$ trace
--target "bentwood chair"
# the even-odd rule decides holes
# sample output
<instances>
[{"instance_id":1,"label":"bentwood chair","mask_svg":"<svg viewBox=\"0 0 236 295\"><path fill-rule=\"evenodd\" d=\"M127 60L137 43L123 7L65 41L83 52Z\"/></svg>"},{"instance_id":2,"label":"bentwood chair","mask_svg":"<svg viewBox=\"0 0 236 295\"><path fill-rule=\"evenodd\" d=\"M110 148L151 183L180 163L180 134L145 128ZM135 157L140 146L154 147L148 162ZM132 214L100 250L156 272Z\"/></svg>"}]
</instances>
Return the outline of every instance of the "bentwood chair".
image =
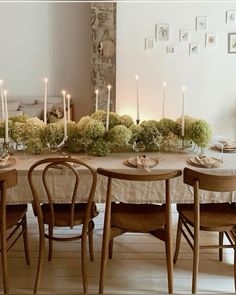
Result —
<instances>
[{"instance_id":1,"label":"bentwood chair","mask_svg":"<svg viewBox=\"0 0 236 295\"><path fill-rule=\"evenodd\" d=\"M93 234L94 224L93 220L98 214L94 200L94 196L97 178L95 170L84 162L73 158L48 158L38 161L32 165L28 173L28 179L34 197L33 207L38 220L40 242L39 240L39 254L34 293L37 293L42 272L43 258L45 247L45 238L49 239L49 249L48 260L52 260L53 241L69 241L81 239L81 267L83 287L84 294L88 292L88 288L86 262L86 240L88 235L89 241L90 260L94 262L93 243ZM63 238L55 235L54 230L55 227L68 227L72 229L78 225L82 225L81 231L79 231L79 235ZM56 194L55 189L57 185L61 188L58 193L66 194L63 203L55 203ZM42 184L46 194L46 202L42 202L42 196L39 190L39 181ZM45 233L44 224L48 225L48 233ZM84 180L87 185L84 192ZM62 190L65 185L66 189Z\"/></svg>"},{"instance_id":2,"label":"bentwood chair","mask_svg":"<svg viewBox=\"0 0 236 295\"><path fill-rule=\"evenodd\" d=\"M114 238L124 233L129 232L149 233L165 242L167 266L168 282L168 289L169 293L173 293L173 270L172 247L172 233L171 210L170 187L169 185L170 179L180 176L182 172L178 170L163 174L156 174L152 173L143 175L137 174L126 174L100 168L96 171L102 175L108 177L104 225L100 274L99 293L103 293L104 287L104 279L108 256L112 259L113 241ZM112 182L117 179L122 181L143 181L150 182L163 181L165 185L165 189L163 193L165 197L165 204L140 204L118 203L112 202ZM117 194L115 198L119 197Z\"/></svg>"},{"instance_id":3,"label":"bentwood chair","mask_svg":"<svg viewBox=\"0 0 236 295\"><path fill-rule=\"evenodd\" d=\"M0 220L1 250L2 270L3 284L3 288L4 294L8 294L9 292L8 272L7 261L7 253L14 245L19 238L23 235L25 255L27 265L30 265L30 261L28 244L27 227L27 221L26 217L27 209L27 205L6 205L7 199L7 189L11 188L17 185L17 174L16 170L11 170L0 174L0 190L1 194L0 205Z\"/></svg>"},{"instance_id":4,"label":"bentwood chair","mask_svg":"<svg viewBox=\"0 0 236 295\"><path fill-rule=\"evenodd\" d=\"M236 222L236 210L233 203L216 203L200 204L200 195L202 190L217 192L231 192L236 191L236 175L228 176L215 175L203 173L186 168L184 170L184 183L193 187L194 197L194 204L178 204L177 207L179 214L178 226L177 231L176 246L174 258L174 263L176 263L180 249L181 235L182 234L190 246L193 251L193 262L192 285L192 293L196 293L197 287L197 279L199 264L199 249L219 248L219 257L222 261L222 248L234 248L234 271L235 289L236 287L236 257L235 253L236 249L236 232L235 228ZM200 245L200 231L219 232L219 243L216 245ZM223 237L224 233L230 243L227 244L223 244Z\"/></svg>"}]
</instances>

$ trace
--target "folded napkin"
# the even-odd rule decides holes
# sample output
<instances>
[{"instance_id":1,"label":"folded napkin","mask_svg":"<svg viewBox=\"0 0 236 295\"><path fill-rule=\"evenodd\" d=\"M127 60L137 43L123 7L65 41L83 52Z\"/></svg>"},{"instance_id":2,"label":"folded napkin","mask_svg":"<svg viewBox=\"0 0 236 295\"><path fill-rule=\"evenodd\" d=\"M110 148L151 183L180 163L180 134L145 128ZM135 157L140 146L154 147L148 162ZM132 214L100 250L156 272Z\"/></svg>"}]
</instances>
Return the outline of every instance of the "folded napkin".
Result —
<instances>
[{"instance_id":1,"label":"folded napkin","mask_svg":"<svg viewBox=\"0 0 236 295\"><path fill-rule=\"evenodd\" d=\"M8 159L9 161L10 156L9 153L8 155L1 159L0 164L3 168L7 163Z\"/></svg>"},{"instance_id":2,"label":"folded napkin","mask_svg":"<svg viewBox=\"0 0 236 295\"><path fill-rule=\"evenodd\" d=\"M195 159L198 164L205 167L209 168L214 167L219 164L219 160L209 157L205 156L196 156Z\"/></svg>"},{"instance_id":3,"label":"folded napkin","mask_svg":"<svg viewBox=\"0 0 236 295\"><path fill-rule=\"evenodd\" d=\"M144 155L145 156L142 156L136 157L137 168L143 168L145 171L150 172L151 172L150 168L151 164L151 159L148 157Z\"/></svg>"}]
</instances>

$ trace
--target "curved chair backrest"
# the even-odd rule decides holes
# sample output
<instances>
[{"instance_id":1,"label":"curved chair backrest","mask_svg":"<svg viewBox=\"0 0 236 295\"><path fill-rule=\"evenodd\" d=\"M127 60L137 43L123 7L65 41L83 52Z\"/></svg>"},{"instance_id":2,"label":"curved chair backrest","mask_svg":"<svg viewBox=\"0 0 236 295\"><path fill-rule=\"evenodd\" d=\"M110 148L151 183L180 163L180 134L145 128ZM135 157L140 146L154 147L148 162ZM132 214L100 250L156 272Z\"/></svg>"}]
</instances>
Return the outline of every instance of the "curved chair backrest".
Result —
<instances>
[{"instance_id":1,"label":"curved chair backrest","mask_svg":"<svg viewBox=\"0 0 236 295\"><path fill-rule=\"evenodd\" d=\"M97 173L108 177L107 194L107 200L106 198L107 203L111 202L111 191L112 179L117 179L131 181L165 181L165 192L166 202L169 206L170 202L169 185L169 180L179 176L183 173L179 170L175 170L170 172L164 173L153 173L147 174L127 173L122 173L118 171L111 170L100 168L98 168Z\"/></svg>"},{"instance_id":2,"label":"curved chair backrest","mask_svg":"<svg viewBox=\"0 0 236 295\"><path fill-rule=\"evenodd\" d=\"M13 187L17 185L17 171L14 169L9 171L1 173L0 174L0 182L1 200L1 208L3 208L5 206L6 202L6 189Z\"/></svg>"},{"instance_id":3,"label":"curved chair backrest","mask_svg":"<svg viewBox=\"0 0 236 295\"><path fill-rule=\"evenodd\" d=\"M194 187L198 186L199 189L210 191L219 192L229 192L236 191L236 175L216 175L204 173L187 168L185 168L184 171L184 183Z\"/></svg>"},{"instance_id":4,"label":"curved chair backrest","mask_svg":"<svg viewBox=\"0 0 236 295\"><path fill-rule=\"evenodd\" d=\"M81 181L80 172L86 170L86 174L88 171L88 177L92 177L91 179L91 183L88 187L87 196L86 200L89 209L91 207L96 187L96 180L97 182L96 172L93 168L86 163L80 160L73 158L48 158L40 160L33 164L30 169L28 173L28 178L29 182L32 192L34 200L34 204L35 214L37 215L41 214L40 205L42 201L39 195L38 186L34 180L34 174L37 178L40 171L42 183L46 193L47 201L50 206L51 218L52 226L54 226L54 197L53 187L50 188L49 182L47 179L47 177L52 170L59 169L56 171L61 171L62 176L67 169L71 176L69 179L70 183L73 184L71 192L66 192L66 201L63 201L63 203L71 204L70 225L71 229L74 225L74 215L75 203L79 201L78 193L78 188Z\"/></svg>"}]
</instances>

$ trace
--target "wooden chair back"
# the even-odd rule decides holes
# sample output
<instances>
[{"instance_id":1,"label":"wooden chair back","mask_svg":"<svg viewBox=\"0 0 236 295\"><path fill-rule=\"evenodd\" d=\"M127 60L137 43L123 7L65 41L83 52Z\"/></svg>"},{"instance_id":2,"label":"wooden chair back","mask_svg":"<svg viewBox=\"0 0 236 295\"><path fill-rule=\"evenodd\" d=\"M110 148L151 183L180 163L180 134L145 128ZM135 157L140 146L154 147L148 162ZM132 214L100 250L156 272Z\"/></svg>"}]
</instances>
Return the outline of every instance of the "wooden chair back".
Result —
<instances>
[{"instance_id":1,"label":"wooden chair back","mask_svg":"<svg viewBox=\"0 0 236 295\"><path fill-rule=\"evenodd\" d=\"M17 172L15 169L6 172L0 173L0 182L1 200L0 198L1 206L1 211L3 210L6 204L6 190L9 188L13 187L17 185Z\"/></svg>"},{"instance_id":2,"label":"wooden chair back","mask_svg":"<svg viewBox=\"0 0 236 295\"><path fill-rule=\"evenodd\" d=\"M89 173L87 178L91 177L91 180L86 200L88 208L91 208L92 202L93 202L97 179L96 172L93 168L86 163L80 160L73 158L63 158L48 158L40 160L33 164L30 169L28 173L28 178L31 189L33 194L35 211L36 215L40 214L40 204L41 202L39 194L36 183L34 183L34 173L38 173L39 166L45 165L42 169L41 176L42 183L46 193L48 203L50 207L51 218L52 226L54 226L54 195L53 191L49 187L49 183L47 179L48 174L51 169L60 169L62 172L65 167L71 175L70 182L73 183L72 189L70 193L66 191L67 195L67 199L65 203L71 204L70 219L70 227L73 228L74 224L74 216L75 204L80 201L80 200L77 194L79 185L81 184L80 171L86 170ZM69 193L72 194L68 196Z\"/></svg>"},{"instance_id":3,"label":"wooden chair back","mask_svg":"<svg viewBox=\"0 0 236 295\"><path fill-rule=\"evenodd\" d=\"M187 168L185 168L184 171L184 183L194 187L198 186L199 189L210 191L219 192L229 192L236 191L236 175L216 175L204 173Z\"/></svg>"}]
</instances>

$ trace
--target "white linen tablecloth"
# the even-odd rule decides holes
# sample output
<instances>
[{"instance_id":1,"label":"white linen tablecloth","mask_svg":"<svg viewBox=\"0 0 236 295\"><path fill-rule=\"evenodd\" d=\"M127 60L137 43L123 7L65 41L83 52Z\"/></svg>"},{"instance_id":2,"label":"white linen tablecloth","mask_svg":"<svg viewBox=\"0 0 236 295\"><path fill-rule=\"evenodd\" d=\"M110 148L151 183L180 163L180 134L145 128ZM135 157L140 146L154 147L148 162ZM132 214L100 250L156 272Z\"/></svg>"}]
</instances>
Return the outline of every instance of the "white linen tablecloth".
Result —
<instances>
[{"instance_id":1,"label":"white linen tablecloth","mask_svg":"<svg viewBox=\"0 0 236 295\"><path fill-rule=\"evenodd\" d=\"M116 180L113 183L113 200L134 203L139 203L152 202L156 203L165 201L164 190L164 186L163 182L135 182ZM201 169L190 166L186 161L194 155L190 153L144 153L150 157L155 158L160 157L159 164L151 170L160 173L181 169L187 166L190 168L217 174L232 175L236 174L236 154L224 154L224 163L221 167L212 169ZM20 152L13 155L16 160L16 165L7 169L16 169L18 174L18 185L14 188L10 189L8 193L8 201L10 204L17 203L28 203L32 202L33 197L29 186L27 177L28 171L32 164L38 160L48 157L58 157L62 155L51 153L43 153L39 155L28 155L27 160ZM99 157L91 156L87 163L95 168L102 167L117 170L122 172L137 173L148 173L141 169L129 168L123 162L129 158L138 155L134 153L115 153L105 157ZM71 185L71 179L70 175L65 175L64 170L55 169L50 176L50 184L56 197L58 203L65 202L67 198L67 192ZM193 196L192 189L183 183L183 178L181 176L170 181L171 197L173 203L193 202ZM236 201L236 197L235 193L211 193L203 191L201 197L202 202L211 202ZM105 202L107 178L98 174L98 179L95 197L95 202ZM81 181L84 181L85 185L81 186L79 190L79 196L84 195L88 188L89 180L89 176L79 167L77 168L81 170ZM36 178L40 191L41 200L45 200L45 194L39 177ZM83 158L84 154L73 154L72 157L79 159ZM208 152L211 156L220 157L220 153L214 152Z\"/></svg>"}]
</instances>

